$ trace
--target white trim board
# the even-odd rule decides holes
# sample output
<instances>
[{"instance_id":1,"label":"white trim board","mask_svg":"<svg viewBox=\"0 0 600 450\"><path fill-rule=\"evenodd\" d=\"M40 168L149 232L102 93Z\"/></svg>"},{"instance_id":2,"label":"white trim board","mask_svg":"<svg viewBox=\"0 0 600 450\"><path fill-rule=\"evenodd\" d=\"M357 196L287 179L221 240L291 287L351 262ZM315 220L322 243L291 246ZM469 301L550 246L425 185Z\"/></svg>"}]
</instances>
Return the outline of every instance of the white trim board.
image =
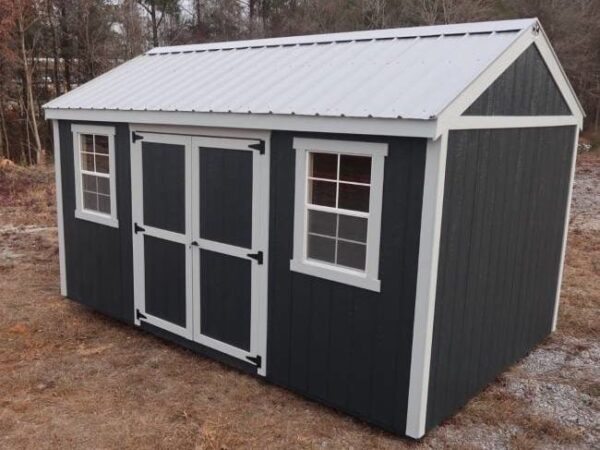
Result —
<instances>
[{"instance_id":1,"label":"white trim board","mask_svg":"<svg viewBox=\"0 0 600 450\"><path fill-rule=\"evenodd\" d=\"M60 141L59 124L57 120L52 120L53 134L54 157L55 175L55 182L56 204L57 217L58 237L59 260L60 282L60 294L67 297L67 278L65 254L64 218L63 205L62 182L61 164Z\"/></svg>"},{"instance_id":2,"label":"white trim board","mask_svg":"<svg viewBox=\"0 0 600 450\"><path fill-rule=\"evenodd\" d=\"M492 63L438 115L435 139L450 129L482 128L483 122L477 126L472 117L462 115L485 91L531 44L535 44L572 113L572 121L581 129L583 125L584 112L560 64L545 33L537 21L520 31L518 36L508 48ZM547 116L537 116L535 121L541 124L536 126L560 126L551 124L558 119ZM492 128L502 128L514 126L506 119L500 119L506 121L507 125L503 126L497 125ZM524 119L519 127L527 127L528 121ZM540 27L538 32L535 25ZM515 124L518 118L514 117ZM569 116L556 116L564 118Z\"/></svg>"},{"instance_id":3,"label":"white trim board","mask_svg":"<svg viewBox=\"0 0 600 450\"><path fill-rule=\"evenodd\" d=\"M436 140L429 140L427 145L425 171L418 264L414 322L407 417L406 434L415 439L421 438L425 433L432 343L441 231L448 135L445 134Z\"/></svg>"},{"instance_id":4,"label":"white trim board","mask_svg":"<svg viewBox=\"0 0 600 450\"><path fill-rule=\"evenodd\" d=\"M556 331L558 317L561 289L563 276L567 242L568 236L570 216L572 197L575 173L579 135L578 131L576 130L575 135L571 169L568 194L565 214L565 218L563 232L563 240L562 244L558 278L557 281L556 295L551 332Z\"/></svg>"},{"instance_id":5,"label":"white trim board","mask_svg":"<svg viewBox=\"0 0 600 450\"><path fill-rule=\"evenodd\" d=\"M449 130L486 129L525 128L538 127L575 126L577 126L577 119L573 116L461 116L450 126Z\"/></svg>"}]
</instances>

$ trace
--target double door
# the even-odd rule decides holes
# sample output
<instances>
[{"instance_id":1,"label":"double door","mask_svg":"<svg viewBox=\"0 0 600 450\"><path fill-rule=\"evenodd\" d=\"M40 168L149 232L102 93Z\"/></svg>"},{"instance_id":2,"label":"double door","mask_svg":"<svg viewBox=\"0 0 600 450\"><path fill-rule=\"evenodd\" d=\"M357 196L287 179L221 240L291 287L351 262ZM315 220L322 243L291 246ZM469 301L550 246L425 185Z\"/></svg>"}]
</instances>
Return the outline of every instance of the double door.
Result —
<instances>
[{"instance_id":1,"label":"double door","mask_svg":"<svg viewBox=\"0 0 600 450\"><path fill-rule=\"evenodd\" d=\"M193 136L136 130L132 134L132 208L136 323L145 322L206 346L256 365L259 373L265 374L267 293L268 187L268 159L264 140L226 137Z\"/></svg>"}]
</instances>

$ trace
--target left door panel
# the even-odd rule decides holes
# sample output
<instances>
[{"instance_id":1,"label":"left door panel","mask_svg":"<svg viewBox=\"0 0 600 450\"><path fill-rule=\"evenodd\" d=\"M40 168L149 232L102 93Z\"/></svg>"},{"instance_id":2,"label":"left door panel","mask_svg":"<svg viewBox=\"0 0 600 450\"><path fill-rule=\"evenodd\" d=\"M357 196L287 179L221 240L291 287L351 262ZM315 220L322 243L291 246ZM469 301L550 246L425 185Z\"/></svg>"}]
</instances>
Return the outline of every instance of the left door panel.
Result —
<instances>
[{"instance_id":1,"label":"left door panel","mask_svg":"<svg viewBox=\"0 0 600 450\"><path fill-rule=\"evenodd\" d=\"M143 133L143 139L137 139L132 145L132 183L133 235L136 324L142 320L188 339L193 339L192 322L192 255L190 250L191 234L190 194L191 178L191 138L186 136Z\"/></svg>"}]
</instances>

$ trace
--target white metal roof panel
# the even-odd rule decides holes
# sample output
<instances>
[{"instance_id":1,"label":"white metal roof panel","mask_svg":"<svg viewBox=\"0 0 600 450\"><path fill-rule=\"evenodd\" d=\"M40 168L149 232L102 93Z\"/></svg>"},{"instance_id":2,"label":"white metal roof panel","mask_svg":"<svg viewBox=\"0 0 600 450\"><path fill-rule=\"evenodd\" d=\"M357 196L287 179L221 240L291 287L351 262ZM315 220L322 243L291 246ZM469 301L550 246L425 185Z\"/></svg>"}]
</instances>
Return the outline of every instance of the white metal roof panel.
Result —
<instances>
[{"instance_id":1,"label":"white metal roof panel","mask_svg":"<svg viewBox=\"0 0 600 450\"><path fill-rule=\"evenodd\" d=\"M48 109L70 109L239 113L342 117L358 117L428 119L435 117L513 42L521 30L533 26L535 19L356 32L156 48L118 67L45 105Z\"/></svg>"}]
</instances>

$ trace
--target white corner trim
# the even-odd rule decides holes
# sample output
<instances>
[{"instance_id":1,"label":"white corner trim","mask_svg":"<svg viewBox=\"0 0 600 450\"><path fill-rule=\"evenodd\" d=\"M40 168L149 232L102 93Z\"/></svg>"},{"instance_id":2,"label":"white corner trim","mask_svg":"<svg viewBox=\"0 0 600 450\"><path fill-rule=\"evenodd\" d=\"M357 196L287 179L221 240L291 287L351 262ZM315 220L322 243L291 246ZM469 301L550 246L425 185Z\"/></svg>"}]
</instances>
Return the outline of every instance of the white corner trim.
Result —
<instances>
[{"instance_id":1,"label":"white corner trim","mask_svg":"<svg viewBox=\"0 0 600 450\"><path fill-rule=\"evenodd\" d=\"M426 424L431 355L440 245L447 150L448 133L435 140L428 140L426 156L421 227L418 264L412 351L407 416L406 435L418 439L424 436Z\"/></svg>"},{"instance_id":2,"label":"white corner trim","mask_svg":"<svg viewBox=\"0 0 600 450\"><path fill-rule=\"evenodd\" d=\"M64 219L63 206L62 183L61 169L60 142L59 124L57 120L52 120L53 132L54 161L55 171L55 184L56 202L57 218L58 236L59 258L60 284L60 294L63 296L67 296L67 279L65 253Z\"/></svg>"},{"instance_id":3,"label":"white corner trim","mask_svg":"<svg viewBox=\"0 0 600 450\"><path fill-rule=\"evenodd\" d=\"M573 151L568 194L565 214L565 218L563 232L563 240L562 244L558 278L557 281L556 295L551 332L555 332L557 325L558 315L562 282L568 235L572 197L575 173L576 165L578 141L579 137L578 129L575 133L574 147Z\"/></svg>"}]
</instances>

